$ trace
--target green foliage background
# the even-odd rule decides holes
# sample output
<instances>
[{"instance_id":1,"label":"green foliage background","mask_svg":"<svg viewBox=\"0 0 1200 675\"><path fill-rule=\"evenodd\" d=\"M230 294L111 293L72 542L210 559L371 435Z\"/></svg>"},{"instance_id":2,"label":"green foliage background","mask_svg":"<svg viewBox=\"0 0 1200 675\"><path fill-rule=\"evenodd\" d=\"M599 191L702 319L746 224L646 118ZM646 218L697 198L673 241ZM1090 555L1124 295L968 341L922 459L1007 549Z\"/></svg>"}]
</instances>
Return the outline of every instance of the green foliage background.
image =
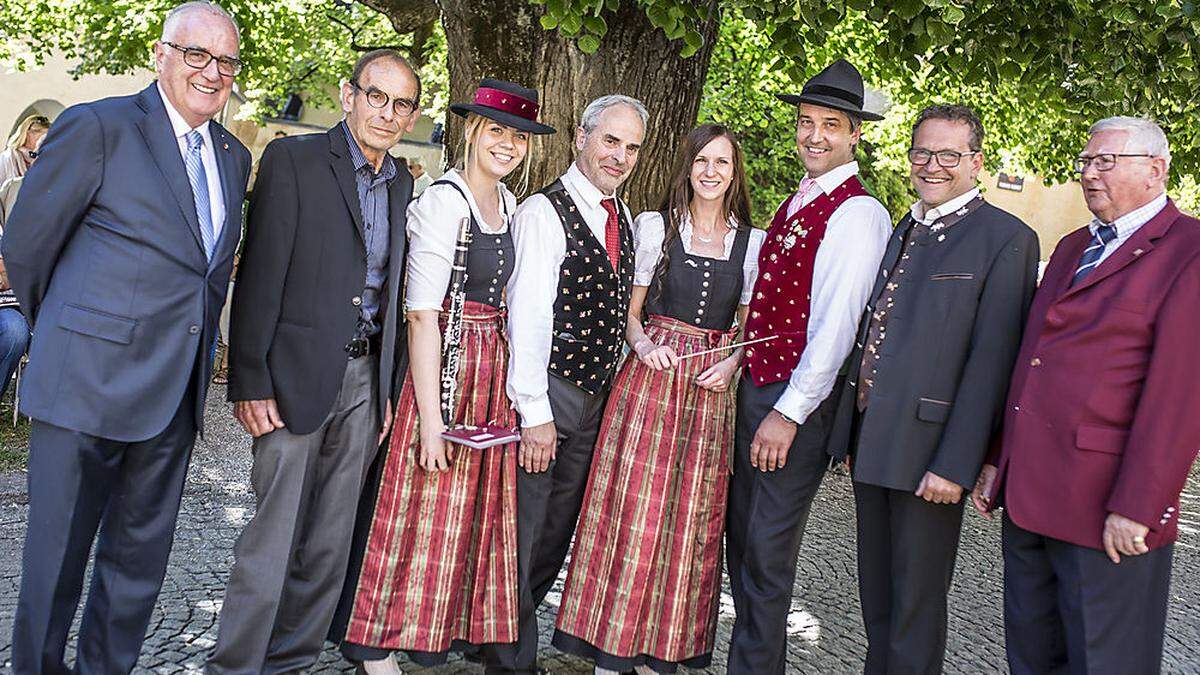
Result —
<instances>
[{"instance_id":1,"label":"green foliage background","mask_svg":"<svg viewBox=\"0 0 1200 675\"><path fill-rule=\"evenodd\" d=\"M885 122L868 124L859 152L867 184L897 214L912 201L904 156L911 119L922 106L936 102L962 102L979 109L988 132L986 161L989 170L1041 175L1052 183L1070 179L1070 162L1084 142L1089 121L1113 114L1150 114L1163 124L1173 145L1174 196L1193 210L1200 204L1195 176L1200 169L1200 64L1200 21L1195 0L1044 0L1025 4L991 0L527 0L541 8L541 25L574 40L584 53L595 51L620 3L634 3L688 55L703 46L699 23L716 11L722 22L700 111L700 120L725 122L738 131L743 141L758 222L797 184L802 172L794 150L792 109L774 100L773 93L790 90L840 55L859 65L868 83L891 101ZM304 92L310 105L333 104L330 95L363 47L411 46L412 34L400 34L384 14L349 0L226 0L222 3L242 24L244 71L239 79L244 115L265 118L290 92ZM0 61L27 69L54 52L67 55L79 73L124 73L151 65L151 45L159 34L161 17L177 0L26 0L0 3ZM431 56L422 69L427 113L439 117L446 105L445 37L436 29L423 47Z\"/></svg>"}]
</instances>

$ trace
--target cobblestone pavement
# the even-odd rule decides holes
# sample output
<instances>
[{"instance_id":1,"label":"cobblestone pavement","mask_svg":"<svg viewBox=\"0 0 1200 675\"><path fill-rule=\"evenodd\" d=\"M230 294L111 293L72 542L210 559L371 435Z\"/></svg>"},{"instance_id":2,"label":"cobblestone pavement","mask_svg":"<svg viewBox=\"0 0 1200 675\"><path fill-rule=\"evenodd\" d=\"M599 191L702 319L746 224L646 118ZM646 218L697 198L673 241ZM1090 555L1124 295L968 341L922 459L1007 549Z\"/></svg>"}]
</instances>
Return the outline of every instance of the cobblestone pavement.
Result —
<instances>
[{"instance_id":1,"label":"cobblestone pavement","mask_svg":"<svg viewBox=\"0 0 1200 675\"><path fill-rule=\"evenodd\" d=\"M209 403L209 437L196 445L169 569L136 673L198 672L216 637L216 621L231 560L233 542L254 508L248 482L250 464L248 439L237 427L223 401L224 387L214 387ZM865 643L857 599L853 500L846 477L830 476L817 496L801 555L789 628L789 673L860 672ZM1001 612L1001 570L998 538L999 526L968 513L965 522L952 596L946 671L954 673L1003 672L1004 641ZM1182 539L1176 548L1171 604L1165 646L1164 671L1175 673L1200 671L1200 482L1194 472L1187 492L1181 522ZM25 530L26 502L23 474L0 475L0 663L7 667L11 656L10 637L19 581L21 546ZM558 593L553 592L542 610L543 660L551 673L588 673L591 669L582 661L556 653L547 643ZM714 664L724 663L732 617L732 600L724 594ZM434 675L481 672L477 666L454 660L441 668L407 670ZM330 648L313 672L349 672L353 669ZM722 666L714 665L710 672L725 672Z\"/></svg>"}]
</instances>

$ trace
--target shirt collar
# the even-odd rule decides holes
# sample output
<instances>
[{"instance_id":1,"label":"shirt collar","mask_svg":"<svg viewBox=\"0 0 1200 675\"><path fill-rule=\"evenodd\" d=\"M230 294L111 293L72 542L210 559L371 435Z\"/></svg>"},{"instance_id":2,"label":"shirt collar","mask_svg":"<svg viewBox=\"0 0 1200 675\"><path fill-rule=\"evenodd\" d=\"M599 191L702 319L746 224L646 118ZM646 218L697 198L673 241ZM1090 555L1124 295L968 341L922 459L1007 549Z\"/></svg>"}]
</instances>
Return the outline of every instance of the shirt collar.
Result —
<instances>
[{"instance_id":1,"label":"shirt collar","mask_svg":"<svg viewBox=\"0 0 1200 675\"><path fill-rule=\"evenodd\" d=\"M585 205L593 209L601 207L601 200L615 198L615 195L605 195L580 171L577 164L573 162L562 178L563 183L569 183L579 197L584 201Z\"/></svg>"},{"instance_id":2,"label":"shirt collar","mask_svg":"<svg viewBox=\"0 0 1200 675\"><path fill-rule=\"evenodd\" d=\"M1156 216L1166 206L1167 196L1164 191L1146 204L1116 219L1111 223L1104 223L1098 218L1094 218L1088 225L1088 229L1094 237L1100 225L1105 224L1113 227L1118 239L1125 239Z\"/></svg>"},{"instance_id":3,"label":"shirt collar","mask_svg":"<svg viewBox=\"0 0 1200 675\"><path fill-rule=\"evenodd\" d=\"M926 210L923 202L918 201L912 205L910 212L913 220L925 224L930 224L943 217L960 209L980 195L979 187L975 187L965 193L948 201L941 205Z\"/></svg>"},{"instance_id":4,"label":"shirt collar","mask_svg":"<svg viewBox=\"0 0 1200 675\"><path fill-rule=\"evenodd\" d=\"M831 170L820 176L813 179L819 188L827 195L847 180L857 174L859 170L859 166L857 162L852 160Z\"/></svg>"},{"instance_id":5,"label":"shirt collar","mask_svg":"<svg viewBox=\"0 0 1200 675\"><path fill-rule=\"evenodd\" d=\"M162 88L161 81L156 86L165 107L167 115L171 125L174 136L178 139L183 137L188 133L193 130L170 101ZM205 120L202 124L193 129L199 131L207 143L211 144L211 138L209 132L209 120Z\"/></svg>"},{"instance_id":6,"label":"shirt collar","mask_svg":"<svg viewBox=\"0 0 1200 675\"><path fill-rule=\"evenodd\" d=\"M357 172L366 168L374 178L381 178L386 181L390 181L396 176L396 166L390 154L386 152L379 172L375 172L374 168L367 159L349 129L344 119L340 124L345 135L350 152L353 169Z\"/></svg>"}]
</instances>

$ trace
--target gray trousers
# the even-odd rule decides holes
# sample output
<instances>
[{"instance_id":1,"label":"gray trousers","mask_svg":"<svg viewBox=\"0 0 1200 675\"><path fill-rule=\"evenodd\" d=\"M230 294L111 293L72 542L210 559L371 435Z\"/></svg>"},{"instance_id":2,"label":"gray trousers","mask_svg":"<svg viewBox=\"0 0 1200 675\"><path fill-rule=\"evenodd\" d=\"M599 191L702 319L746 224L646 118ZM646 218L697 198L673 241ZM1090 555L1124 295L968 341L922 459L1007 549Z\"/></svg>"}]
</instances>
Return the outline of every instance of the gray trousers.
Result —
<instances>
[{"instance_id":1,"label":"gray trousers","mask_svg":"<svg viewBox=\"0 0 1200 675\"><path fill-rule=\"evenodd\" d=\"M538 645L538 622L536 611L557 578L567 556L580 512L592 460L593 452L608 394L607 390L591 395L571 383L551 375L548 392L558 436L556 457L546 472L530 473L518 468L518 571L519 635L517 643L486 646L481 650L487 673L535 673Z\"/></svg>"},{"instance_id":2,"label":"gray trousers","mask_svg":"<svg viewBox=\"0 0 1200 675\"><path fill-rule=\"evenodd\" d=\"M206 667L209 673L270 673L295 672L311 666L319 656L342 589L360 493L377 449L376 441L381 422L376 401L378 361L374 355L349 361L336 403L320 427L310 434L296 435L283 428L254 440L252 479L257 505L256 512L235 544L235 558L221 612L217 646Z\"/></svg>"}]
</instances>

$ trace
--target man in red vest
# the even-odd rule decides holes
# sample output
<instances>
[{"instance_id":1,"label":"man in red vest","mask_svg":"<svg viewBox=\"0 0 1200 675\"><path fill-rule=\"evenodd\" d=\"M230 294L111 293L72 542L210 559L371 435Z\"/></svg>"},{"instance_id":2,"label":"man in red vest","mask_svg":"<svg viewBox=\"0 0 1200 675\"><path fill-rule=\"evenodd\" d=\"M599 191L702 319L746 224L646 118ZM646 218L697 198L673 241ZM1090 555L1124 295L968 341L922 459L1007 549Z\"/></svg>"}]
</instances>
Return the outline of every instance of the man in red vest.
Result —
<instances>
[{"instance_id":1,"label":"man in red vest","mask_svg":"<svg viewBox=\"0 0 1200 675\"><path fill-rule=\"evenodd\" d=\"M1054 251L1034 300L1010 385L1002 439L989 456L971 499L982 514L1004 506L1002 545L1005 567L1005 616L1008 662L1013 674L1054 672L1157 673L1160 669L1173 544L1177 536L1180 496L1200 444L1200 368L1196 364L1196 318L1200 313L1200 221L1182 214L1165 195L1170 157L1167 139L1158 125L1145 119L1118 117L1096 123L1075 165L1093 221L1065 237Z\"/></svg>"},{"instance_id":2,"label":"man in red vest","mask_svg":"<svg viewBox=\"0 0 1200 675\"><path fill-rule=\"evenodd\" d=\"M759 255L759 274L746 325L747 339L776 338L748 348L738 394L734 473L730 488L727 526L728 566L736 612L728 664L729 674L779 675L785 671L785 639L798 553L811 502L828 465L826 445L836 402L831 395L840 368L853 346L858 319L866 303L892 227L889 213L860 184L854 153L863 121L883 118L863 109L863 80L858 70L840 59L806 83L800 95L780 95L779 99L798 107L796 147L807 171L796 194L779 206Z\"/></svg>"}]
</instances>

